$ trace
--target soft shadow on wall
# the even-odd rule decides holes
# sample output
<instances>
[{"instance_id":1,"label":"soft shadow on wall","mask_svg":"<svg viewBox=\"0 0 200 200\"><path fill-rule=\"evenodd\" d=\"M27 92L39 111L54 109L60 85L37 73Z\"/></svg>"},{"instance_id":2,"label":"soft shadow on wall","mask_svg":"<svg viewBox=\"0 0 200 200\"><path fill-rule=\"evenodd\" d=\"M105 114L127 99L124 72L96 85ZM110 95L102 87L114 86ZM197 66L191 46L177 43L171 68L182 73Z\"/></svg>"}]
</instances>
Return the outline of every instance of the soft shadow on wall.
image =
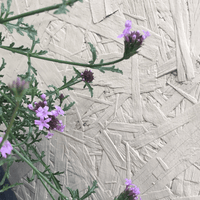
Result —
<instances>
[{"instance_id":1,"label":"soft shadow on wall","mask_svg":"<svg viewBox=\"0 0 200 200\"><path fill-rule=\"evenodd\" d=\"M11 189L8 190L2 193L0 193L0 200L17 200L17 199L14 193ZM2 167L0 167L0 181L1 181L4 175L4 171ZM6 178L4 185L1 186L0 187L0 191L3 187L3 186L7 184L11 185L10 184L9 182Z\"/></svg>"}]
</instances>

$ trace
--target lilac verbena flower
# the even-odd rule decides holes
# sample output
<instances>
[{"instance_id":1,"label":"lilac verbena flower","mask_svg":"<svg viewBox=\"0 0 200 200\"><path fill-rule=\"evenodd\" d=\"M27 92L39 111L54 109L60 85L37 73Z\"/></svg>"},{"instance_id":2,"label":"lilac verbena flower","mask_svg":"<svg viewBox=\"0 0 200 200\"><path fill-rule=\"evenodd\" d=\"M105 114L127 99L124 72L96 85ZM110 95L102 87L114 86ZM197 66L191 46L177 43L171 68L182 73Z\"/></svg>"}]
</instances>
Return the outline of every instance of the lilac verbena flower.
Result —
<instances>
[{"instance_id":1,"label":"lilac verbena flower","mask_svg":"<svg viewBox=\"0 0 200 200\"><path fill-rule=\"evenodd\" d=\"M123 37L124 35L124 43L125 47L124 54L124 59L128 59L135 54L139 52L137 51L142 45L144 41L150 34L148 31L143 31L144 35L140 34L140 31L136 31L130 32L131 26L131 25L130 21L127 20L125 25L126 27L124 31L120 37L122 36ZM119 36L118 37L119 39Z\"/></svg>"},{"instance_id":2,"label":"lilac verbena flower","mask_svg":"<svg viewBox=\"0 0 200 200\"><path fill-rule=\"evenodd\" d=\"M116 198L114 199L119 200L138 200L138 196L140 193L139 188L133 184L132 184L131 180L127 179L126 180L126 187L124 191ZM140 199L141 200L141 196Z\"/></svg>"},{"instance_id":3,"label":"lilac verbena flower","mask_svg":"<svg viewBox=\"0 0 200 200\"><path fill-rule=\"evenodd\" d=\"M131 180L127 179L126 180L126 187L124 192L126 193L127 197L129 197L129 200L136 200L138 199L138 195L140 194L139 188L136 186L132 184Z\"/></svg>"},{"instance_id":4,"label":"lilac verbena flower","mask_svg":"<svg viewBox=\"0 0 200 200\"><path fill-rule=\"evenodd\" d=\"M56 117L58 115L62 115L63 116L64 115L64 111L62 110L60 106L55 106L56 110Z\"/></svg>"},{"instance_id":5,"label":"lilac verbena flower","mask_svg":"<svg viewBox=\"0 0 200 200\"><path fill-rule=\"evenodd\" d=\"M122 34L117 37L117 38L121 38L125 36L130 33L130 31L132 23L131 21L127 20L125 24L125 28Z\"/></svg>"},{"instance_id":6,"label":"lilac verbena flower","mask_svg":"<svg viewBox=\"0 0 200 200\"><path fill-rule=\"evenodd\" d=\"M47 118L48 118L48 115L53 115L51 114L53 113L48 111L49 107L47 106L43 107L45 108L39 107L36 111L36 116L42 118L42 119Z\"/></svg>"},{"instance_id":7,"label":"lilac verbena flower","mask_svg":"<svg viewBox=\"0 0 200 200\"><path fill-rule=\"evenodd\" d=\"M35 125L37 125L39 126L39 130L43 130L44 126L48 131L48 133L46 137L49 139L53 136L53 133L50 133L50 130L57 130L63 132L65 127L62 123L62 121L57 119L56 117L59 115L64 115L64 111L62 110L60 106L55 106L56 109L51 111L48 111L49 107L47 106L46 95L42 94L41 97L43 100L43 102L41 101L37 103L36 101L34 104L35 107L34 108L32 104L27 105L29 106L27 107L31 110L35 111L36 115L36 116L40 118L40 120L35 120Z\"/></svg>"},{"instance_id":8,"label":"lilac verbena flower","mask_svg":"<svg viewBox=\"0 0 200 200\"><path fill-rule=\"evenodd\" d=\"M92 70L87 71L89 70L85 70L85 71L81 73L82 80L85 82L88 82L89 83L93 81L94 77L92 72L90 71Z\"/></svg>"},{"instance_id":9,"label":"lilac verbena flower","mask_svg":"<svg viewBox=\"0 0 200 200\"><path fill-rule=\"evenodd\" d=\"M11 144L8 140L6 140L0 150L1 153L4 158L7 158L7 154L11 154L11 152L13 149L12 145ZM3 138L4 137L0 137L0 144L2 142Z\"/></svg>"},{"instance_id":10,"label":"lilac verbena flower","mask_svg":"<svg viewBox=\"0 0 200 200\"><path fill-rule=\"evenodd\" d=\"M31 110L35 111L39 109L40 107L43 108L47 105L46 96L47 95L43 94L42 93L41 98L44 100L37 103L38 102L34 102L35 107L34 108L32 104L27 105L29 106L27 107Z\"/></svg>"},{"instance_id":11,"label":"lilac verbena flower","mask_svg":"<svg viewBox=\"0 0 200 200\"><path fill-rule=\"evenodd\" d=\"M51 121L51 118L43 119L40 118L40 120L35 120L35 125L39 125L39 130L43 130L43 127L46 127L47 129L51 126L47 123Z\"/></svg>"}]
</instances>

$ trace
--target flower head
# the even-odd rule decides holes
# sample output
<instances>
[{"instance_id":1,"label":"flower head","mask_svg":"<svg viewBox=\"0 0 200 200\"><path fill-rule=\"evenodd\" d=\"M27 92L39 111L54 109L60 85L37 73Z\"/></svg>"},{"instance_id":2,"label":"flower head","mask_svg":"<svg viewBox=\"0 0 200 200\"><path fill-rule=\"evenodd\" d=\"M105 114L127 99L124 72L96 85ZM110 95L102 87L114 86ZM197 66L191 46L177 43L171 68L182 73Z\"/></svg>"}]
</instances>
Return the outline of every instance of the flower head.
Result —
<instances>
[{"instance_id":1,"label":"flower head","mask_svg":"<svg viewBox=\"0 0 200 200\"><path fill-rule=\"evenodd\" d=\"M35 104L35 108L32 110L34 111L38 110L41 106L43 108L47 105L46 101L42 101L44 102L41 101L40 102L36 103L38 102L33 103ZM29 103L29 105L30 105L30 104Z\"/></svg>"},{"instance_id":2,"label":"flower head","mask_svg":"<svg viewBox=\"0 0 200 200\"><path fill-rule=\"evenodd\" d=\"M45 119L43 118L48 118L48 115L52 115L52 113L48 111L49 107L47 106L43 107L45 108L39 107L36 111L36 116Z\"/></svg>"},{"instance_id":3,"label":"flower head","mask_svg":"<svg viewBox=\"0 0 200 200\"><path fill-rule=\"evenodd\" d=\"M59 98L60 100L64 99L64 95L62 94L60 94Z\"/></svg>"},{"instance_id":4,"label":"flower head","mask_svg":"<svg viewBox=\"0 0 200 200\"><path fill-rule=\"evenodd\" d=\"M0 150L1 153L4 158L7 158L7 155L5 154L11 154L11 152L13 149L12 145L11 144L8 140L6 140ZM3 138L4 137L0 137L0 144L2 142Z\"/></svg>"},{"instance_id":5,"label":"flower head","mask_svg":"<svg viewBox=\"0 0 200 200\"><path fill-rule=\"evenodd\" d=\"M124 59L128 59L135 54L139 52L137 50L142 46L143 42L150 34L148 31L143 31L144 35L140 34L140 31L136 31L130 32L131 26L131 21L127 20L125 26L126 27L123 32L118 38L120 38L124 36L124 42L125 48L124 55Z\"/></svg>"},{"instance_id":6,"label":"flower head","mask_svg":"<svg viewBox=\"0 0 200 200\"><path fill-rule=\"evenodd\" d=\"M12 93L18 97L19 96L20 96L24 95L29 86L29 82L27 82L24 80L23 80L19 77L18 76L16 81L13 81L12 85L8 85L8 86L11 90Z\"/></svg>"},{"instance_id":7,"label":"flower head","mask_svg":"<svg viewBox=\"0 0 200 200\"><path fill-rule=\"evenodd\" d=\"M44 119L40 118L40 120L35 120L35 125L39 125L39 130L43 130L43 127L46 127L47 129L51 126L47 123L51 121L51 118Z\"/></svg>"},{"instance_id":8,"label":"flower head","mask_svg":"<svg viewBox=\"0 0 200 200\"><path fill-rule=\"evenodd\" d=\"M89 70L85 70L85 71L81 73L82 80L85 82L88 82L89 83L93 81L94 77L92 72L90 71L92 70L87 71Z\"/></svg>"},{"instance_id":9,"label":"flower head","mask_svg":"<svg viewBox=\"0 0 200 200\"><path fill-rule=\"evenodd\" d=\"M27 107L31 110L35 111L36 115L36 116L40 118L40 120L35 120L35 125L37 125L39 126L39 130L43 130L44 127L48 130L48 134L44 137L47 137L49 140L53 135L54 134L49 132L51 130L57 130L63 132L65 127L62 123L62 121L57 119L56 117L59 115L64 115L64 111L62 110L60 106L55 105L56 110L48 111L49 109L48 105L47 107L46 95L42 94L41 97L43 100L43 102L41 101L37 103L36 101L34 104L35 107L34 108L32 104L27 105L29 106Z\"/></svg>"},{"instance_id":10,"label":"flower head","mask_svg":"<svg viewBox=\"0 0 200 200\"><path fill-rule=\"evenodd\" d=\"M132 184L131 180L127 179L126 180L126 187L124 191L120 194L116 200L125 200L123 199L130 200L138 200L138 196L140 193L139 188L133 184ZM141 196L140 199L141 200Z\"/></svg>"}]
</instances>

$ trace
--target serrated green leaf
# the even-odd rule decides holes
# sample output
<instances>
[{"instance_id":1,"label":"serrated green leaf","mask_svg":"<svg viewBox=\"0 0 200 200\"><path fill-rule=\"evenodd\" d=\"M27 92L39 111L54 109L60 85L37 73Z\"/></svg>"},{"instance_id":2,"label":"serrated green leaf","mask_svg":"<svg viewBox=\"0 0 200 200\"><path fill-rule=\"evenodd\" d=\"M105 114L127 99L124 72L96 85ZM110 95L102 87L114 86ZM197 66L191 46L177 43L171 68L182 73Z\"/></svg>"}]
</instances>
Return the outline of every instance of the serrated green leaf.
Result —
<instances>
[{"instance_id":1,"label":"serrated green leaf","mask_svg":"<svg viewBox=\"0 0 200 200\"><path fill-rule=\"evenodd\" d=\"M65 85L67 80L65 75L62 82L63 82Z\"/></svg>"},{"instance_id":2,"label":"serrated green leaf","mask_svg":"<svg viewBox=\"0 0 200 200\"><path fill-rule=\"evenodd\" d=\"M90 186L88 186L88 191L79 199L82 200L83 200L90 196L93 192L94 193L96 192L94 191L97 187L98 188L96 179L94 182L93 180L93 185L90 189Z\"/></svg>"},{"instance_id":3,"label":"serrated green leaf","mask_svg":"<svg viewBox=\"0 0 200 200\"><path fill-rule=\"evenodd\" d=\"M27 33L28 37L32 40L35 40L35 36L37 36L37 31L35 30L33 25L29 26L26 22L26 25L25 23L21 23L23 22L23 18L19 18L17 23L15 24L14 24L7 22L3 24L7 27L7 28L10 33L13 33L13 29L17 29L16 30L20 35L24 35L23 32Z\"/></svg>"},{"instance_id":4,"label":"serrated green leaf","mask_svg":"<svg viewBox=\"0 0 200 200\"><path fill-rule=\"evenodd\" d=\"M103 67L99 68L100 71L104 73L106 71L110 71L123 74L123 71L117 68L116 70L115 65L111 66L113 67Z\"/></svg>"},{"instance_id":5,"label":"serrated green leaf","mask_svg":"<svg viewBox=\"0 0 200 200\"><path fill-rule=\"evenodd\" d=\"M10 11L11 3L12 5L12 0L7 0L7 7L8 11Z\"/></svg>"},{"instance_id":6,"label":"serrated green leaf","mask_svg":"<svg viewBox=\"0 0 200 200\"><path fill-rule=\"evenodd\" d=\"M54 88L54 92L55 90L54 94L56 94L56 97L59 97L59 90L56 86L52 85L47 86L50 87Z\"/></svg>"},{"instance_id":7,"label":"serrated green leaf","mask_svg":"<svg viewBox=\"0 0 200 200\"><path fill-rule=\"evenodd\" d=\"M87 86L89 90L90 94L91 92L91 97L93 97L93 89L89 83L87 82L85 82L84 88Z\"/></svg>"},{"instance_id":8,"label":"serrated green leaf","mask_svg":"<svg viewBox=\"0 0 200 200\"><path fill-rule=\"evenodd\" d=\"M2 189L1 188L0 193L4 192L9 189L15 187L19 185L23 185L23 183L16 183L14 184L9 186L8 184L4 185Z\"/></svg>"},{"instance_id":9,"label":"serrated green leaf","mask_svg":"<svg viewBox=\"0 0 200 200\"><path fill-rule=\"evenodd\" d=\"M66 5L67 1L65 0L61 0L64 2L59 6L58 10L55 11L54 14L67 14L65 13L70 11L66 9Z\"/></svg>"},{"instance_id":10,"label":"serrated green leaf","mask_svg":"<svg viewBox=\"0 0 200 200\"><path fill-rule=\"evenodd\" d=\"M0 71L4 69L6 64L5 61L4 57L3 59L2 57L2 64L0 68Z\"/></svg>"},{"instance_id":11,"label":"serrated green leaf","mask_svg":"<svg viewBox=\"0 0 200 200\"><path fill-rule=\"evenodd\" d=\"M42 50L38 52L37 51L37 50L32 54L37 56L44 55L47 53L49 52L45 50Z\"/></svg>"},{"instance_id":12,"label":"serrated green leaf","mask_svg":"<svg viewBox=\"0 0 200 200\"><path fill-rule=\"evenodd\" d=\"M1 3L1 18L6 11L4 5L4 3Z\"/></svg>"},{"instance_id":13,"label":"serrated green leaf","mask_svg":"<svg viewBox=\"0 0 200 200\"><path fill-rule=\"evenodd\" d=\"M16 43L12 42L9 47L12 48L15 44Z\"/></svg>"},{"instance_id":14,"label":"serrated green leaf","mask_svg":"<svg viewBox=\"0 0 200 200\"><path fill-rule=\"evenodd\" d=\"M27 175L27 179L28 183L32 182L35 178L35 175L36 173L33 169L33 173L31 178L30 179Z\"/></svg>"},{"instance_id":15,"label":"serrated green leaf","mask_svg":"<svg viewBox=\"0 0 200 200\"><path fill-rule=\"evenodd\" d=\"M75 103L76 102L71 102L67 107L65 103L63 110L64 111L66 111L70 109Z\"/></svg>"},{"instance_id":16,"label":"serrated green leaf","mask_svg":"<svg viewBox=\"0 0 200 200\"><path fill-rule=\"evenodd\" d=\"M90 50L92 53L92 60L88 62L92 65L93 64L94 64L95 61L97 57L96 52L96 50L94 46L89 42L88 43L90 46Z\"/></svg>"},{"instance_id":17,"label":"serrated green leaf","mask_svg":"<svg viewBox=\"0 0 200 200\"><path fill-rule=\"evenodd\" d=\"M74 66L73 68L74 70L77 75L80 76L81 74Z\"/></svg>"},{"instance_id":18,"label":"serrated green leaf","mask_svg":"<svg viewBox=\"0 0 200 200\"><path fill-rule=\"evenodd\" d=\"M12 42L9 47L9 48L13 48L11 50L13 49L22 51L27 53L31 50L27 47L25 49L23 45L19 47L14 47L15 44L16 43Z\"/></svg>"},{"instance_id":19,"label":"serrated green leaf","mask_svg":"<svg viewBox=\"0 0 200 200\"><path fill-rule=\"evenodd\" d=\"M6 36L2 37L2 32L0 32L0 45L2 45L3 40L4 42L5 37Z\"/></svg>"}]
</instances>

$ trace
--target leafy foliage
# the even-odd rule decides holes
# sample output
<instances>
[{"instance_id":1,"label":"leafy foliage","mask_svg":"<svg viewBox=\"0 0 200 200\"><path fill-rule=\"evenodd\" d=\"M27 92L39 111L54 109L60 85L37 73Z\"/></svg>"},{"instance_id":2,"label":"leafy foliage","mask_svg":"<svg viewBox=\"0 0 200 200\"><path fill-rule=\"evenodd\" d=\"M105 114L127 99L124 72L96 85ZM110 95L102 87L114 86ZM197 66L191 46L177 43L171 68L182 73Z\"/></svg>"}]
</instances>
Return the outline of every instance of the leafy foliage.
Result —
<instances>
[{"instance_id":1,"label":"leafy foliage","mask_svg":"<svg viewBox=\"0 0 200 200\"><path fill-rule=\"evenodd\" d=\"M30 48L26 47L25 49L24 46L24 45L19 46L21 47L14 47L15 43L13 42L9 45L9 49L10 48L21 51L27 53L30 51Z\"/></svg>"},{"instance_id":2,"label":"leafy foliage","mask_svg":"<svg viewBox=\"0 0 200 200\"><path fill-rule=\"evenodd\" d=\"M5 37L6 36L2 37L2 32L0 32L0 45L2 45L3 40L4 42Z\"/></svg>"},{"instance_id":3,"label":"leafy foliage","mask_svg":"<svg viewBox=\"0 0 200 200\"><path fill-rule=\"evenodd\" d=\"M88 190L80 199L79 195L79 191L77 190L72 190L71 188L67 187L66 187L68 190L73 200L77 200L75 199L79 200L83 200L90 196L93 192L94 193L96 192L94 191L97 187L98 188L96 179L93 183L93 185L90 189L90 186L88 186Z\"/></svg>"},{"instance_id":4,"label":"leafy foliage","mask_svg":"<svg viewBox=\"0 0 200 200\"><path fill-rule=\"evenodd\" d=\"M70 6L71 7L74 3L78 1L83 2L82 0L70 0L67 2L66 0L62 0L62 4L60 4L59 8L53 13L56 14L67 14L65 13L70 11L66 8L66 6Z\"/></svg>"},{"instance_id":5,"label":"leafy foliage","mask_svg":"<svg viewBox=\"0 0 200 200\"><path fill-rule=\"evenodd\" d=\"M114 64L112 67L104 67L102 66L98 67L100 66L95 67L94 65L93 69L97 69L103 73L105 73L105 71L109 71L123 74L123 71L119 69L116 69ZM103 59L101 59L100 64L103 64Z\"/></svg>"},{"instance_id":6,"label":"leafy foliage","mask_svg":"<svg viewBox=\"0 0 200 200\"><path fill-rule=\"evenodd\" d=\"M89 83L87 82L85 82L85 84L83 88L85 88L87 86L91 95L92 98L93 96L93 89Z\"/></svg>"},{"instance_id":7,"label":"leafy foliage","mask_svg":"<svg viewBox=\"0 0 200 200\"><path fill-rule=\"evenodd\" d=\"M9 186L8 184L4 185L3 187L0 191L0 193L1 193L11 188L15 187L19 185L23 185L23 183L16 183L14 184Z\"/></svg>"},{"instance_id":8,"label":"leafy foliage","mask_svg":"<svg viewBox=\"0 0 200 200\"><path fill-rule=\"evenodd\" d=\"M58 10L55 11L54 14L67 14L65 13L70 11L66 9L66 5L67 1L65 0L61 0L64 2L59 6Z\"/></svg>"},{"instance_id":9,"label":"leafy foliage","mask_svg":"<svg viewBox=\"0 0 200 200\"><path fill-rule=\"evenodd\" d=\"M37 31L35 30L33 25L30 25L30 27L27 23L23 23L23 18L22 18L18 19L18 20L16 24L8 23L10 22L5 22L4 24L7 28L10 33L13 33L13 29L17 29L16 30L20 35L24 36L24 33L27 33L28 37L32 40L35 40L35 36L37 36Z\"/></svg>"},{"instance_id":10,"label":"leafy foliage","mask_svg":"<svg viewBox=\"0 0 200 200\"><path fill-rule=\"evenodd\" d=\"M3 18L4 13L5 14L4 19L6 19L9 15L13 15L14 13L15 12L10 12L10 8L11 6L12 0L7 0L7 9L5 8L4 3L1 3L1 11L0 18Z\"/></svg>"},{"instance_id":11,"label":"leafy foliage","mask_svg":"<svg viewBox=\"0 0 200 200\"><path fill-rule=\"evenodd\" d=\"M70 109L75 103L76 102L70 102L70 103L67 107L65 103L63 110L64 111L66 111Z\"/></svg>"},{"instance_id":12,"label":"leafy foliage","mask_svg":"<svg viewBox=\"0 0 200 200\"><path fill-rule=\"evenodd\" d=\"M2 58L2 64L0 68L0 72L1 71L5 68L6 62L5 64L5 60L6 59ZM1 75L0 73L0 77L3 77L5 75ZM0 82L1 84L1 80Z\"/></svg>"}]
</instances>

